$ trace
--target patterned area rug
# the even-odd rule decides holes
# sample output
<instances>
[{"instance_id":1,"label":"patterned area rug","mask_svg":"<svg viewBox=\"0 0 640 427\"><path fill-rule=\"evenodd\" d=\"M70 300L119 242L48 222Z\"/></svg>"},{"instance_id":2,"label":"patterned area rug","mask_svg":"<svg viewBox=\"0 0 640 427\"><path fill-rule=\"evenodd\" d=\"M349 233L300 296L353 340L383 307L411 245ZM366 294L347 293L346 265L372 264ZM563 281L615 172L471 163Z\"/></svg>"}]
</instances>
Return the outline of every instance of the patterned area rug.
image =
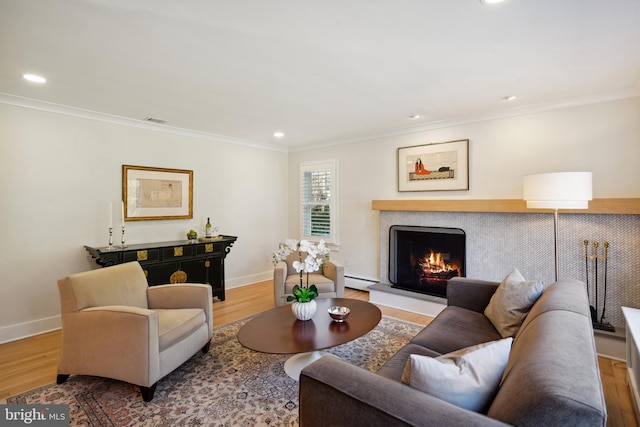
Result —
<instances>
[{"instance_id":1,"label":"patterned area rug","mask_svg":"<svg viewBox=\"0 0 640 427\"><path fill-rule=\"evenodd\" d=\"M260 353L244 348L236 339L237 332L249 317L215 329L210 352L205 355L200 352L158 383L154 399L149 403L143 402L137 387L119 381L89 376L73 376L63 385L52 384L7 399L7 403L52 404L70 404L71 425L94 426L200 426L298 426L298 382L288 377L284 370L284 363L290 355ZM423 328L419 325L383 316L378 326L366 335L349 343L327 350L343 360L375 372L389 358Z\"/></svg>"}]
</instances>

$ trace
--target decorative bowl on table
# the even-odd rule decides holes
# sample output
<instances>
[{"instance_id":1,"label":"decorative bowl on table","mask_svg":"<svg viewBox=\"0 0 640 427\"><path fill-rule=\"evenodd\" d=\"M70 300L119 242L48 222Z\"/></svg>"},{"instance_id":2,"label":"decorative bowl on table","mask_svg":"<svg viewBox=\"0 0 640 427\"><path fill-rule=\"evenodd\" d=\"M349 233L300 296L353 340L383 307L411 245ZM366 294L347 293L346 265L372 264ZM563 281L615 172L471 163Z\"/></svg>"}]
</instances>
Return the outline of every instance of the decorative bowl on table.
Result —
<instances>
[{"instance_id":1,"label":"decorative bowl on table","mask_svg":"<svg viewBox=\"0 0 640 427\"><path fill-rule=\"evenodd\" d=\"M342 322L346 320L350 313L350 309L348 307L342 306L333 306L328 309L328 312L331 318L336 322Z\"/></svg>"}]
</instances>

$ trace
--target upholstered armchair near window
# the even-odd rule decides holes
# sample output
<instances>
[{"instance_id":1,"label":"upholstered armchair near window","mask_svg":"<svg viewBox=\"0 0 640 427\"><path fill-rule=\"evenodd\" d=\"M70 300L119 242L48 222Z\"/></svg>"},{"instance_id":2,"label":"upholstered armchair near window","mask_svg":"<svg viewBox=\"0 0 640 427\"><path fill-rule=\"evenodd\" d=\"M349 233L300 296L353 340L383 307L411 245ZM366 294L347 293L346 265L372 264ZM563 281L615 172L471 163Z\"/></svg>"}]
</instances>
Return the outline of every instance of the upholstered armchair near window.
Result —
<instances>
[{"instance_id":1,"label":"upholstered armchair near window","mask_svg":"<svg viewBox=\"0 0 640 427\"><path fill-rule=\"evenodd\" d=\"M62 349L57 378L58 385L65 382L71 374L91 375L116 379L140 386L142 397L147 402L152 400L157 382L191 357L200 350L207 353L213 332L212 303L212 291L210 285L198 284L174 284L149 287L144 272L137 261L70 275L58 281L62 318Z\"/></svg>"},{"instance_id":2,"label":"upholstered armchair near window","mask_svg":"<svg viewBox=\"0 0 640 427\"><path fill-rule=\"evenodd\" d=\"M319 271L308 274L308 285L315 284L318 290L319 298L344 298L344 267L331 260L325 260ZM293 262L299 259L299 255L296 250L288 256L285 261L279 262L274 269L274 293L276 306L281 306L287 303L286 298L292 294L293 287L300 284L300 275L293 267ZM303 272L303 284L307 285L307 274ZM301 252L303 260L306 256L307 252Z\"/></svg>"}]
</instances>

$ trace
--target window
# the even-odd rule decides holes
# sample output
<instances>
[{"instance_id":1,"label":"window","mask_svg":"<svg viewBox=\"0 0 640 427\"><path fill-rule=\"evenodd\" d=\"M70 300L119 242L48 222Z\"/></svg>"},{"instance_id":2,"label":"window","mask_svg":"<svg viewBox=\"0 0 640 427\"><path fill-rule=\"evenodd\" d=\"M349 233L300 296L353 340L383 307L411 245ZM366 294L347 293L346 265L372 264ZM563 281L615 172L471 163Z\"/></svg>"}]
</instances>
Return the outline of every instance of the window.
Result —
<instances>
[{"instance_id":1,"label":"window","mask_svg":"<svg viewBox=\"0 0 640 427\"><path fill-rule=\"evenodd\" d=\"M302 238L316 241L323 239L328 243L338 244L337 233L337 165L335 160L316 162L303 162L300 166L301 234Z\"/></svg>"}]
</instances>

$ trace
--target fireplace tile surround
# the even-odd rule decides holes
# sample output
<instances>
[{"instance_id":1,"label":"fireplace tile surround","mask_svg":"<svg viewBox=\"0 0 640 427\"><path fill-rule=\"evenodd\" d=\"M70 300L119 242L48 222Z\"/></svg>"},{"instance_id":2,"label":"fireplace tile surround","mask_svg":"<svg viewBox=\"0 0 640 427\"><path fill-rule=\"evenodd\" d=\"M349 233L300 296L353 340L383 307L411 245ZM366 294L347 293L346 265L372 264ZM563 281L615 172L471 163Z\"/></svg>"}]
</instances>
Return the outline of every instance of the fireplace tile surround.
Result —
<instances>
[{"instance_id":1,"label":"fireplace tile surround","mask_svg":"<svg viewBox=\"0 0 640 427\"><path fill-rule=\"evenodd\" d=\"M462 228L466 234L466 277L499 281L514 268L518 268L526 279L541 279L548 283L554 282L553 225L553 215L549 213L458 212L392 211L382 210L379 217L380 249L379 271L380 283L388 283L389 230L392 225L397 225ZM605 320L617 327L625 327L621 306L640 307L640 215L630 214L584 214L560 213L558 222L559 236L559 277L585 281L586 273L583 240L588 239L590 255L593 241L598 241L601 249L605 241L609 242L606 309ZM604 271L601 264L599 271L599 316L602 311L602 297L604 290ZM589 278L593 285L593 272Z\"/></svg>"}]
</instances>

